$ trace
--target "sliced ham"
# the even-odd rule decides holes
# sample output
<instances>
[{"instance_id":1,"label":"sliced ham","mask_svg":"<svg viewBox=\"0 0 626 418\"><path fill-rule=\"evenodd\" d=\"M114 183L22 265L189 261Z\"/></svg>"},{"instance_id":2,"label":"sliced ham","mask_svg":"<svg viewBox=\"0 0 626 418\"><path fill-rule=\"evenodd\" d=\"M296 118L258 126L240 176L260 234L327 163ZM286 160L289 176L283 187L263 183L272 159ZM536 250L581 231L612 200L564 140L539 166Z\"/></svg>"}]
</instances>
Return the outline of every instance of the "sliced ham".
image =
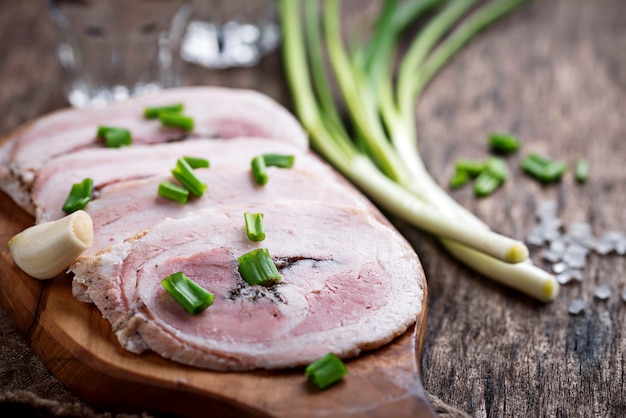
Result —
<instances>
[{"instance_id":1,"label":"sliced ham","mask_svg":"<svg viewBox=\"0 0 626 418\"><path fill-rule=\"evenodd\" d=\"M85 209L92 217L94 228L94 243L80 258L88 257L105 248L122 242L127 238L151 227L166 218L179 218L207 208L216 208L248 203L275 202L285 200L316 201L350 205L376 213L373 205L359 194L348 189L332 179L319 175L314 171L299 168L300 164L296 163L292 169L268 168L270 179L267 184L260 186L255 183L248 167L216 167L195 170L197 177L209 186L201 198L192 197L187 204L183 204L158 196L157 191L160 181L172 181L171 175L155 176L140 180L121 182L104 188L96 199L89 203Z\"/></svg>"},{"instance_id":2,"label":"sliced ham","mask_svg":"<svg viewBox=\"0 0 626 418\"><path fill-rule=\"evenodd\" d=\"M295 118L281 106L269 97L253 91L212 87L194 87L164 90L153 95L142 96L102 108L62 110L41 118L16 131L0 148L0 187L20 205L32 213L33 209L28 198L28 193L41 168L54 157L90 148L101 149L102 145L95 137L98 126L105 125L125 127L131 131L134 144L149 144L212 137L231 138L241 136L253 136L279 139L304 148L308 145L307 137ZM188 134L176 129L163 127L158 120L148 120L143 117L143 111L146 106L168 105L175 102L185 104L184 113L194 118L196 127Z\"/></svg>"},{"instance_id":3,"label":"sliced ham","mask_svg":"<svg viewBox=\"0 0 626 418\"><path fill-rule=\"evenodd\" d=\"M36 221L40 223L61 218L64 214L61 209L73 183L77 183L88 177L94 181L94 188L98 189L122 181L145 178L151 176L168 174L175 165L178 158L185 156L208 158L212 168L217 170L234 166L248 168L253 157L265 153L278 153L294 155L298 166L338 180L339 176L326 164L307 150L295 145L283 141L261 138L234 138L227 140L216 139L187 141L183 143L163 144L151 146L137 146L115 149L89 149L58 157L50 161L43 167L32 188L32 201L36 210Z\"/></svg>"},{"instance_id":4,"label":"sliced ham","mask_svg":"<svg viewBox=\"0 0 626 418\"><path fill-rule=\"evenodd\" d=\"M102 314L110 322L119 341L127 350L138 353L150 350L180 363L217 370L273 369L307 364L329 351L345 358L381 346L405 331L421 311L424 300L424 278L417 255L400 234L377 220L368 212L354 207L307 201L286 201L205 210L179 219L167 219L135 237L75 264L72 270ZM216 296L213 305L198 315L190 316L161 286L161 279L180 270ZM237 257L260 246L268 249L282 276L278 284L268 287L247 285L238 272ZM260 244L246 239L243 217L245 210L265 213L264 222L267 238Z\"/></svg>"}]
</instances>

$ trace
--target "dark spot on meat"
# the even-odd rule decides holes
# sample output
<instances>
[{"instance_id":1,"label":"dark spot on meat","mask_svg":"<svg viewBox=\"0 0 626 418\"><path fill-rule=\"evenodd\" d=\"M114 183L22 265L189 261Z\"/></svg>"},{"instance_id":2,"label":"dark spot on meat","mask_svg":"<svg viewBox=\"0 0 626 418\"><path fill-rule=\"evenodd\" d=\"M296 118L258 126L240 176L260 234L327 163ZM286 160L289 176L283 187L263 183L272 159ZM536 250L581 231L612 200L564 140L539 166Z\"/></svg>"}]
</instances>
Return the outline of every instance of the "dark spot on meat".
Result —
<instances>
[{"instance_id":1,"label":"dark spot on meat","mask_svg":"<svg viewBox=\"0 0 626 418\"><path fill-rule=\"evenodd\" d=\"M324 261L329 261L324 259L313 259L302 256L293 256L291 257L282 257L274 259L274 263L279 270L283 269L287 269L297 263L301 261L313 261L312 267L314 268L316 267L316 263Z\"/></svg>"},{"instance_id":2,"label":"dark spot on meat","mask_svg":"<svg viewBox=\"0 0 626 418\"><path fill-rule=\"evenodd\" d=\"M285 301L279 290L280 282L274 284L269 286L252 286L248 284L240 277L238 277L237 286L229 291L228 297L232 302L243 299L254 302L264 299L268 300L273 303L284 303Z\"/></svg>"},{"instance_id":3,"label":"dark spot on meat","mask_svg":"<svg viewBox=\"0 0 626 418\"><path fill-rule=\"evenodd\" d=\"M188 134L184 132L180 132L180 133L174 136L168 137L165 141L166 143L170 143L181 142L187 139L188 139L189 135Z\"/></svg>"}]
</instances>

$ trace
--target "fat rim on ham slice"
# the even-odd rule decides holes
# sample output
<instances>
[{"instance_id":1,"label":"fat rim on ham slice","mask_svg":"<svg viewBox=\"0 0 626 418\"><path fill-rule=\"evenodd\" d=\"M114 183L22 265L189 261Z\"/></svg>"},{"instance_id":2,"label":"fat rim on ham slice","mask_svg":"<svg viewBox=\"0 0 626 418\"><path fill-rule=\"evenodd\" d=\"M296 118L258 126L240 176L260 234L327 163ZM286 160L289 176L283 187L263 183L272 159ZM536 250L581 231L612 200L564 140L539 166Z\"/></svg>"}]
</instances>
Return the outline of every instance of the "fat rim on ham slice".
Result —
<instances>
[{"instance_id":1,"label":"fat rim on ham slice","mask_svg":"<svg viewBox=\"0 0 626 418\"><path fill-rule=\"evenodd\" d=\"M421 265L413 249L396 230L378 221L370 212L351 207L318 202L285 200L280 202L206 210L178 219L167 219L135 237L75 264L72 270L102 314L110 323L119 341L127 350L138 353L148 350L181 363L216 370L273 369L305 365L330 351L344 358L356 356L362 351L377 348L406 331L423 309L425 281ZM162 277L180 270L215 294L215 303L199 315L191 316L166 293L160 284ZM281 283L268 288L246 285L238 273L236 257L259 246L268 249L283 276ZM242 216L245 210L264 213L267 238L260 244L246 239Z\"/></svg>"}]
</instances>

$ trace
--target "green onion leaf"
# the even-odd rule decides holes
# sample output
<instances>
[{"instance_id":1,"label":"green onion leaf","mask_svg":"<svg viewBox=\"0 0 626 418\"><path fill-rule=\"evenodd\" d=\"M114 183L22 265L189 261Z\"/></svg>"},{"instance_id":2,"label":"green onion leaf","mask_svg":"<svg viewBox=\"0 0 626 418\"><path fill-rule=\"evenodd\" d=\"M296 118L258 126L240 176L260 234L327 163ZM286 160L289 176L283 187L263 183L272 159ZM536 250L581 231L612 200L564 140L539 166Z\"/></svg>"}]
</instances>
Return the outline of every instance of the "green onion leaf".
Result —
<instances>
[{"instance_id":1,"label":"green onion leaf","mask_svg":"<svg viewBox=\"0 0 626 418\"><path fill-rule=\"evenodd\" d=\"M535 153L532 153L525 156L520 163L522 168L525 172L543 183L552 183L558 181L565 172L567 168L566 164Z\"/></svg>"},{"instance_id":2,"label":"green onion leaf","mask_svg":"<svg viewBox=\"0 0 626 418\"><path fill-rule=\"evenodd\" d=\"M293 166L295 159L294 155L271 154L263 154L263 158L266 166L273 166L283 168L290 168Z\"/></svg>"},{"instance_id":3,"label":"green onion leaf","mask_svg":"<svg viewBox=\"0 0 626 418\"><path fill-rule=\"evenodd\" d=\"M124 146L131 145L132 141L131 135L130 131L124 128L105 126L99 126L97 133L97 138L104 140L105 146L109 148L118 148Z\"/></svg>"},{"instance_id":4,"label":"green onion leaf","mask_svg":"<svg viewBox=\"0 0 626 418\"><path fill-rule=\"evenodd\" d=\"M257 242L263 241L266 237L262 221L263 217L263 213L257 213L253 214L248 212L244 212L244 216L246 228L247 237L252 241Z\"/></svg>"},{"instance_id":5,"label":"green onion leaf","mask_svg":"<svg viewBox=\"0 0 626 418\"><path fill-rule=\"evenodd\" d=\"M191 167L184 159L181 158L177 160L176 167L171 170L172 175L185 187L195 196L200 197L205 191L208 186L204 183L196 176Z\"/></svg>"},{"instance_id":6,"label":"green onion leaf","mask_svg":"<svg viewBox=\"0 0 626 418\"><path fill-rule=\"evenodd\" d=\"M181 203L187 203L189 198L189 190L185 188L170 182L164 181L159 184L158 195Z\"/></svg>"},{"instance_id":7,"label":"green onion leaf","mask_svg":"<svg viewBox=\"0 0 626 418\"><path fill-rule=\"evenodd\" d=\"M67 199L62 207L63 212L69 214L82 209L87 205L91 198L93 186L93 180L90 178L85 178L83 181L73 184Z\"/></svg>"},{"instance_id":8,"label":"green onion leaf","mask_svg":"<svg viewBox=\"0 0 626 418\"><path fill-rule=\"evenodd\" d=\"M268 180L268 177L266 169L265 161L263 156L257 156L252 159L251 164L252 173L255 180L257 184L262 185L266 184Z\"/></svg>"},{"instance_id":9,"label":"green onion leaf","mask_svg":"<svg viewBox=\"0 0 626 418\"><path fill-rule=\"evenodd\" d=\"M169 126L180 128L187 130L192 130L194 126L194 119L190 117L178 113L164 112L159 112L158 117L163 124Z\"/></svg>"},{"instance_id":10,"label":"green onion leaf","mask_svg":"<svg viewBox=\"0 0 626 418\"><path fill-rule=\"evenodd\" d=\"M575 170L575 177L577 181L581 183L586 181L589 175L590 167L589 162L585 159L581 159L577 162Z\"/></svg>"},{"instance_id":11,"label":"green onion leaf","mask_svg":"<svg viewBox=\"0 0 626 418\"><path fill-rule=\"evenodd\" d=\"M271 258L268 250L264 248L260 248L244 254L238 258L239 267L239 271L243 279L250 285L260 285L265 286L273 284L280 280L281 276Z\"/></svg>"},{"instance_id":12,"label":"green onion leaf","mask_svg":"<svg viewBox=\"0 0 626 418\"><path fill-rule=\"evenodd\" d=\"M193 281L181 272L178 272L168 276L161 281L162 285L172 297L180 303L190 314L194 315L203 311L213 303L215 296Z\"/></svg>"},{"instance_id":13,"label":"green onion leaf","mask_svg":"<svg viewBox=\"0 0 626 418\"><path fill-rule=\"evenodd\" d=\"M196 157L184 156L183 158L189 165L192 169L203 168L209 168L210 164L209 160L207 159Z\"/></svg>"},{"instance_id":14,"label":"green onion leaf","mask_svg":"<svg viewBox=\"0 0 626 418\"><path fill-rule=\"evenodd\" d=\"M348 374L347 366L333 353L328 353L315 361L306 367L305 374L309 380L313 383L320 389L324 389L338 381L344 376Z\"/></svg>"},{"instance_id":15,"label":"green onion leaf","mask_svg":"<svg viewBox=\"0 0 626 418\"><path fill-rule=\"evenodd\" d=\"M468 172L464 170L456 170L454 175L453 176L450 180L449 185L452 189L457 189L463 186L469 182L470 178L470 176Z\"/></svg>"},{"instance_id":16,"label":"green onion leaf","mask_svg":"<svg viewBox=\"0 0 626 418\"><path fill-rule=\"evenodd\" d=\"M489 145L492 151L503 154L510 154L515 152L519 150L521 143L519 139L515 136L511 134L507 133L491 133L488 138Z\"/></svg>"},{"instance_id":17,"label":"green onion leaf","mask_svg":"<svg viewBox=\"0 0 626 418\"><path fill-rule=\"evenodd\" d=\"M485 171L476 178L474 185L474 191L476 196L481 197L485 197L492 194L504 181L495 176L489 171Z\"/></svg>"},{"instance_id":18,"label":"green onion leaf","mask_svg":"<svg viewBox=\"0 0 626 418\"><path fill-rule=\"evenodd\" d=\"M501 181L505 181L508 176L508 167L506 161L501 158L497 157L488 157L486 164L486 169L492 176Z\"/></svg>"},{"instance_id":19,"label":"green onion leaf","mask_svg":"<svg viewBox=\"0 0 626 418\"><path fill-rule=\"evenodd\" d=\"M468 173L472 177L476 177L482 173L485 170L486 166L485 162L481 161L474 160L468 159L458 159L455 163L455 169L458 171L464 171Z\"/></svg>"},{"instance_id":20,"label":"green onion leaf","mask_svg":"<svg viewBox=\"0 0 626 418\"><path fill-rule=\"evenodd\" d=\"M177 103L175 104L162 106L152 107L146 107L144 110L144 117L150 119L160 118L159 117L161 113L178 113L183 111L184 105L181 103Z\"/></svg>"}]
</instances>

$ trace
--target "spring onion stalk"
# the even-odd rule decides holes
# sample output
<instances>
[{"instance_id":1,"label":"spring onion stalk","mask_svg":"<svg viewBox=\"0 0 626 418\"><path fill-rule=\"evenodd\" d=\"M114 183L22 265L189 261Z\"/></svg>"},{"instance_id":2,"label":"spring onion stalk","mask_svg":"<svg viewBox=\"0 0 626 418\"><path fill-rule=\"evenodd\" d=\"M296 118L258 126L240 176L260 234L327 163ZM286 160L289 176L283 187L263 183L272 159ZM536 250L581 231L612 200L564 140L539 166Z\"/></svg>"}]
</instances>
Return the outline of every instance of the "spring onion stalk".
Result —
<instances>
[{"instance_id":1,"label":"spring onion stalk","mask_svg":"<svg viewBox=\"0 0 626 418\"><path fill-rule=\"evenodd\" d=\"M171 170L172 175L186 188L195 196L200 197L205 191L208 186L204 183L196 176L191 167L184 158L178 158L175 168Z\"/></svg>"},{"instance_id":2,"label":"spring onion stalk","mask_svg":"<svg viewBox=\"0 0 626 418\"><path fill-rule=\"evenodd\" d=\"M293 155L277 154L273 154L263 154L264 163L267 167L272 166L282 168L291 168L295 162L295 158Z\"/></svg>"},{"instance_id":3,"label":"spring onion stalk","mask_svg":"<svg viewBox=\"0 0 626 418\"><path fill-rule=\"evenodd\" d=\"M308 379L320 389L324 389L337 382L343 377L348 374L347 366L333 353L328 353L307 366L305 370L305 374Z\"/></svg>"},{"instance_id":4,"label":"spring onion stalk","mask_svg":"<svg viewBox=\"0 0 626 418\"><path fill-rule=\"evenodd\" d=\"M90 178L86 178L78 183L73 184L67 198L62 207L63 212L70 214L74 212L85 208L91 198L93 186L93 180Z\"/></svg>"},{"instance_id":5,"label":"spring onion stalk","mask_svg":"<svg viewBox=\"0 0 626 418\"><path fill-rule=\"evenodd\" d=\"M256 213L244 212L244 217L247 237L252 241L257 242L263 241L266 236L264 229L263 222L263 213Z\"/></svg>"},{"instance_id":6,"label":"spring onion stalk","mask_svg":"<svg viewBox=\"0 0 626 418\"><path fill-rule=\"evenodd\" d=\"M455 163L455 171L463 171L472 177L476 177L482 173L485 169L486 165L484 161L480 161L467 159L458 159Z\"/></svg>"},{"instance_id":7,"label":"spring onion stalk","mask_svg":"<svg viewBox=\"0 0 626 418\"><path fill-rule=\"evenodd\" d=\"M276 267L269 253L268 249L264 248L258 248L242 255L238 258L239 267L239 271L243 279L250 285L259 285L266 286L274 284L280 280L281 276Z\"/></svg>"},{"instance_id":8,"label":"spring onion stalk","mask_svg":"<svg viewBox=\"0 0 626 418\"><path fill-rule=\"evenodd\" d=\"M144 110L144 117L148 119L154 119L159 118L160 113L179 113L183 111L184 107L183 103L176 103L174 104L161 106L151 107L146 107Z\"/></svg>"},{"instance_id":9,"label":"spring onion stalk","mask_svg":"<svg viewBox=\"0 0 626 418\"><path fill-rule=\"evenodd\" d=\"M203 311L213 303L215 296L199 285L181 272L177 272L166 277L161 281L162 285L171 296L184 307L187 312L193 315L197 314Z\"/></svg>"},{"instance_id":10,"label":"spring onion stalk","mask_svg":"<svg viewBox=\"0 0 626 418\"><path fill-rule=\"evenodd\" d=\"M524 156L520 163L522 169L528 174L541 182L546 184L556 182L560 179L567 169L566 164L560 161L554 160L539 154L531 153Z\"/></svg>"},{"instance_id":11,"label":"spring onion stalk","mask_svg":"<svg viewBox=\"0 0 626 418\"><path fill-rule=\"evenodd\" d=\"M126 146L131 145L132 139L130 131L124 128L115 127L107 126L99 126L97 133L97 137L103 140L106 147L111 148L118 148L122 146Z\"/></svg>"},{"instance_id":12,"label":"spring onion stalk","mask_svg":"<svg viewBox=\"0 0 626 418\"><path fill-rule=\"evenodd\" d=\"M8 247L14 261L24 272L37 279L44 280L52 278L64 272L73 261L92 245L94 234L93 222L89 214L81 209L58 220L37 224L26 229L12 237L8 243Z\"/></svg>"},{"instance_id":13,"label":"spring onion stalk","mask_svg":"<svg viewBox=\"0 0 626 418\"><path fill-rule=\"evenodd\" d=\"M159 196L184 204L188 202L189 198L189 190L176 184L166 181L160 183L157 192Z\"/></svg>"},{"instance_id":14,"label":"spring onion stalk","mask_svg":"<svg viewBox=\"0 0 626 418\"><path fill-rule=\"evenodd\" d=\"M184 156L183 158L188 164L192 169L203 168L208 168L210 167L210 163L208 159L206 159L198 157Z\"/></svg>"},{"instance_id":15,"label":"spring onion stalk","mask_svg":"<svg viewBox=\"0 0 626 418\"><path fill-rule=\"evenodd\" d=\"M411 43L396 78L392 74L393 51L397 51L396 39L408 25L392 7L400 5L394 0L387 0L369 44L345 50L340 29L340 4L338 0L326 0L323 18L324 37L319 36L318 2L310 0L305 2L305 14L300 13L300 0L279 0L283 39L283 52L287 76L297 116L310 135L312 146L324 157L383 209L405 221L436 236L453 255L486 276L543 300L547 300L530 283L549 281L549 299L555 297L559 285L553 276L527 262L528 250L524 244L491 231L487 225L452 199L429 175L418 153L414 115L415 103L428 82L447 61L478 32L526 0L497 0L475 7L475 0L426 1L415 17L434 11L434 15ZM351 125L346 126L335 104L329 75L334 75ZM327 72L322 53L327 48L332 72ZM502 172L496 171L496 179L502 179ZM304 26L299 21L299 16L305 16ZM385 62L378 65L379 54ZM401 87L393 88L392 80ZM513 279L500 277L505 274Z\"/></svg>"},{"instance_id":16,"label":"spring onion stalk","mask_svg":"<svg viewBox=\"0 0 626 418\"><path fill-rule=\"evenodd\" d=\"M175 127L190 131L194 129L194 120L192 117L186 116L182 114L170 112L159 112L158 117L163 125Z\"/></svg>"}]
</instances>

